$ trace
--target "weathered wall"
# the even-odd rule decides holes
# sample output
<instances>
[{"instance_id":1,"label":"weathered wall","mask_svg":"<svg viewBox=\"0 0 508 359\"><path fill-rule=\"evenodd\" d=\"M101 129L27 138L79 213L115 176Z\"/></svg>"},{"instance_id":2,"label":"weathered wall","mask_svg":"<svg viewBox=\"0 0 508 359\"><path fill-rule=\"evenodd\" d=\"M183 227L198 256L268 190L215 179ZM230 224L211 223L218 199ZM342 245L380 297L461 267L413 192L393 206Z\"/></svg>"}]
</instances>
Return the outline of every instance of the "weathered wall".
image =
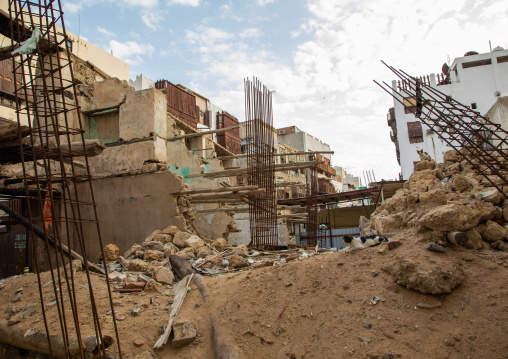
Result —
<instances>
[{"instance_id":1,"label":"weathered wall","mask_svg":"<svg viewBox=\"0 0 508 359\"><path fill-rule=\"evenodd\" d=\"M235 245L247 245L251 242L250 227L249 213L243 213L235 216L237 228L241 230L240 232L233 232L229 234L228 243ZM286 224L282 223L278 223L278 244L281 246L287 246L289 239L289 231Z\"/></svg>"},{"instance_id":2,"label":"weathered wall","mask_svg":"<svg viewBox=\"0 0 508 359\"><path fill-rule=\"evenodd\" d=\"M155 230L165 228L169 225L175 225L183 229L183 218L178 216L176 202L172 194L181 190L183 183L172 173L168 171L134 176L105 178L93 181L93 187L97 208L103 244L114 243L118 245L121 253L128 249L134 243L142 241ZM98 236L94 225L84 224L87 250L87 255L93 260L99 252ZM80 183L78 187L78 193L81 201L90 201L88 183ZM92 207L83 206L84 218L93 219ZM79 246L76 235L73 236L74 246Z\"/></svg>"},{"instance_id":3,"label":"weathered wall","mask_svg":"<svg viewBox=\"0 0 508 359\"><path fill-rule=\"evenodd\" d=\"M487 116L491 122L501 125L501 128L508 132L508 94L504 94L504 95L498 98L494 104L486 114L486 118ZM499 145L500 140L494 140L494 145Z\"/></svg>"}]
</instances>

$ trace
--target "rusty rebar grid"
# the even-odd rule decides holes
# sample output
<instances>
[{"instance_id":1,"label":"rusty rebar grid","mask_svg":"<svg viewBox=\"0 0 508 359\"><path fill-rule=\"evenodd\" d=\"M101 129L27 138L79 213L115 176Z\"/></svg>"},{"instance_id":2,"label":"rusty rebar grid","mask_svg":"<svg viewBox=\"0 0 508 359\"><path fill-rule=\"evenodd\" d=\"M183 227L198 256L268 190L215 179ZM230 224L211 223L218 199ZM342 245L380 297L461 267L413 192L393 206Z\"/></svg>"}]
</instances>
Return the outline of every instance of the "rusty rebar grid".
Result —
<instances>
[{"instance_id":1,"label":"rusty rebar grid","mask_svg":"<svg viewBox=\"0 0 508 359\"><path fill-rule=\"evenodd\" d=\"M249 211L251 238L250 246L261 248L276 247L278 243L278 233L277 222L276 199L274 150L274 137L272 103L272 94L255 76L252 82L248 79L244 79L245 92L246 134L248 177L248 184L265 188L265 192L249 196Z\"/></svg>"},{"instance_id":2,"label":"rusty rebar grid","mask_svg":"<svg viewBox=\"0 0 508 359\"><path fill-rule=\"evenodd\" d=\"M306 169L306 194L307 198L306 202L306 211L308 216L305 222L306 230L305 235L300 235L300 240L302 244L315 246L316 245L322 246L321 231L318 230L318 225L317 220L319 207L317 199L317 195L319 194L317 167L315 166ZM311 161L315 160L314 155L307 155L307 161Z\"/></svg>"},{"instance_id":3,"label":"rusty rebar grid","mask_svg":"<svg viewBox=\"0 0 508 359\"><path fill-rule=\"evenodd\" d=\"M80 112L69 47L69 39L66 34L60 1L48 0L33 1L9 0L11 44L17 45L31 37L37 27L42 35L34 52L13 57L14 76L20 76L20 82L13 81L18 123L22 126L25 116L28 121L30 148L39 150L26 150L23 145L21 131L19 135L24 187L27 206L27 217L31 224L30 232L33 239L35 265L38 278L41 307L51 357L53 353L51 336L57 334L50 332L47 319L39 269L43 261L49 265L61 334L67 355L71 356L69 348L73 331L79 344L80 354L84 358L79 309L77 305L74 271L66 269L71 267L71 260L63 253L62 244L82 255L87 279L94 327L100 357L107 358L107 353L101 324L102 316L98 312L88 264L84 226L93 226L99 239L103 259L104 253L85 145L84 132ZM119 358L122 357L118 332L106 264L104 269ZM39 244L34 233L34 223L37 219L44 222L45 238ZM85 166L85 170L78 169L73 160L75 156L81 156ZM47 256L38 259L36 246L42 246ZM78 150L72 148L71 143L80 140L84 147ZM36 213L35 208L47 208L42 217ZM52 246L49 241L50 235L58 245ZM83 182L81 192L78 191L78 182ZM81 200L80 196L90 198L89 202ZM70 241L77 237L77 245Z\"/></svg>"},{"instance_id":4,"label":"rusty rebar grid","mask_svg":"<svg viewBox=\"0 0 508 359\"><path fill-rule=\"evenodd\" d=\"M434 88L428 83L411 76L401 70L397 70L383 62L402 82L398 92L384 81L383 84L373 81L405 107L404 100L408 98L414 99L416 106L406 107L422 122L439 136L449 147L453 149L493 186L497 189L508 199L508 194L503 190L503 186L508 186L508 132L499 125L491 122L488 118L473 110L458 101Z\"/></svg>"}]
</instances>

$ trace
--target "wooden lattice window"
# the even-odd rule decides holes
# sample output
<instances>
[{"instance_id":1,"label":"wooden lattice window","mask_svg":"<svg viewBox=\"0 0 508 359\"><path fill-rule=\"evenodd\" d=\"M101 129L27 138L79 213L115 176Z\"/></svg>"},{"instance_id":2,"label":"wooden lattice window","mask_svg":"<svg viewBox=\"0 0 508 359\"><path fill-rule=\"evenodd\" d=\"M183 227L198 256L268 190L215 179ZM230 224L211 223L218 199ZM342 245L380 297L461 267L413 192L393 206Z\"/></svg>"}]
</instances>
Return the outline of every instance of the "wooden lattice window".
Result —
<instances>
[{"instance_id":1,"label":"wooden lattice window","mask_svg":"<svg viewBox=\"0 0 508 359\"><path fill-rule=\"evenodd\" d=\"M419 143L423 142L423 132L421 124L418 120L413 122L409 122L407 123L408 131L409 142L412 143Z\"/></svg>"}]
</instances>

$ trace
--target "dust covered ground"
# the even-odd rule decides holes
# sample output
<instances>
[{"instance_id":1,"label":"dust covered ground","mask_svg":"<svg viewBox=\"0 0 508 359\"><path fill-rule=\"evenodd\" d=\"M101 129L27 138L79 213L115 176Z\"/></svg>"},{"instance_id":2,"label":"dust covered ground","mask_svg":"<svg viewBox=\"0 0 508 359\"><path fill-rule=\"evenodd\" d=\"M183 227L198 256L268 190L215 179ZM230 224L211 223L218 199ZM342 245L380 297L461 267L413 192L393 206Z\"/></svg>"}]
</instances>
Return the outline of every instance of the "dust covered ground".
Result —
<instances>
[{"instance_id":1,"label":"dust covered ground","mask_svg":"<svg viewBox=\"0 0 508 359\"><path fill-rule=\"evenodd\" d=\"M430 252L424 248L426 241L414 233L407 231L397 235L400 246L390 251L386 244L351 253L322 254L273 266L204 278L211 297L205 304L193 283L175 322L190 321L197 329L198 336L194 342L180 349L172 348L170 342L160 352L151 349L160 334L160 328L167 324L172 297L160 293L146 292L139 294L113 294L116 311L126 317L118 322L123 358L216 358L210 317L215 315L220 334L218 339L228 347L228 357L253 358L508 358L508 288L505 281L508 276L508 254L490 249L470 250L458 246L443 253ZM4 288L0 290L0 305L4 322L13 317L13 307L22 307L22 320L12 325L27 330L33 328L44 331L35 274L28 274L20 277L6 279ZM453 263L452 270L460 272L461 281L449 294L433 295L410 289L395 283L402 261L407 269L416 266L416 272L445 268ZM78 272L76 289L82 333L93 336L93 329L84 272ZM106 314L109 309L105 281L94 274L92 283L98 302L98 311L103 317L105 333L114 336L112 317ZM58 334L59 326L56 306L47 308L50 330ZM52 284L44 287L45 297L51 300ZM453 276L440 273L438 280L449 281ZM19 301L12 302L17 290L23 287ZM41 282L47 283L50 279L49 273L43 273ZM141 310L138 316L131 315L131 310L139 306ZM117 350L112 345L111 354L118 358Z\"/></svg>"}]
</instances>

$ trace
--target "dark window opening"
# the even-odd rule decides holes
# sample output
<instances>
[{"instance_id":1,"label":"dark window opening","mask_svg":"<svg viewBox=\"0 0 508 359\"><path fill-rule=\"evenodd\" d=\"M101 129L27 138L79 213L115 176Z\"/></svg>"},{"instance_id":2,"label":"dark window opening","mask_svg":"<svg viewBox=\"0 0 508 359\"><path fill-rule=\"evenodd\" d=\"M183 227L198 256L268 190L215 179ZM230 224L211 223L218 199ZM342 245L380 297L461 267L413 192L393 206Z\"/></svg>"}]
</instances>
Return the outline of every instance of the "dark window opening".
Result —
<instances>
[{"instance_id":1,"label":"dark window opening","mask_svg":"<svg viewBox=\"0 0 508 359\"><path fill-rule=\"evenodd\" d=\"M471 109L477 109L477 104L476 103L472 103L471 105Z\"/></svg>"},{"instance_id":2,"label":"dark window opening","mask_svg":"<svg viewBox=\"0 0 508 359\"><path fill-rule=\"evenodd\" d=\"M496 58L498 64L499 63L503 63L508 62L508 55L506 56L501 56Z\"/></svg>"},{"instance_id":3,"label":"dark window opening","mask_svg":"<svg viewBox=\"0 0 508 359\"><path fill-rule=\"evenodd\" d=\"M475 61L467 62L462 63L462 68L466 69L467 68L477 67L482 66L489 65L493 62L492 61L491 59L482 59L484 60L479 60Z\"/></svg>"},{"instance_id":4,"label":"dark window opening","mask_svg":"<svg viewBox=\"0 0 508 359\"><path fill-rule=\"evenodd\" d=\"M420 121L417 121L413 122L407 122L408 132L409 141L411 144L416 143L420 143L424 141L423 138L423 134L422 127Z\"/></svg>"}]
</instances>

